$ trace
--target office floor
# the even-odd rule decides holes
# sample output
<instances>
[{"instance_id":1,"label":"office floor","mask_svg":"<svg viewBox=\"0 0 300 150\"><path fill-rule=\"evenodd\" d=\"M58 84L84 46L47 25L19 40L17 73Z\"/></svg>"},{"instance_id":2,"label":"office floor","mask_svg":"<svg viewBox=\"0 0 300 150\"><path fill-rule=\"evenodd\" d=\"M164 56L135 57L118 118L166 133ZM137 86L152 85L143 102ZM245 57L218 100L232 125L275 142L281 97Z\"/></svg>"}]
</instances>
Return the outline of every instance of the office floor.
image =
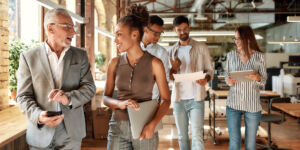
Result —
<instances>
[{"instance_id":1,"label":"office floor","mask_svg":"<svg viewBox=\"0 0 300 150\"><path fill-rule=\"evenodd\" d=\"M294 150L300 150L300 126L297 119L286 115L286 121L280 124L272 124L272 139L279 148L289 149ZM179 150L177 139L177 132L175 124L171 123L164 123L164 129L159 132L160 136L159 150ZM228 149L229 142L228 141L228 137L226 134L218 136L216 145L215 146L212 139L208 133L206 129L204 138L205 142L205 150L223 150ZM82 150L106 150L106 140L84 140L82 146ZM218 120L218 126L222 127L226 127L226 120ZM264 143L266 142L265 138L258 138L257 141L259 143ZM261 123L262 128L266 129L267 123ZM206 121L204 125L208 125L208 121ZM171 118L173 116L166 116Z\"/></svg>"}]
</instances>

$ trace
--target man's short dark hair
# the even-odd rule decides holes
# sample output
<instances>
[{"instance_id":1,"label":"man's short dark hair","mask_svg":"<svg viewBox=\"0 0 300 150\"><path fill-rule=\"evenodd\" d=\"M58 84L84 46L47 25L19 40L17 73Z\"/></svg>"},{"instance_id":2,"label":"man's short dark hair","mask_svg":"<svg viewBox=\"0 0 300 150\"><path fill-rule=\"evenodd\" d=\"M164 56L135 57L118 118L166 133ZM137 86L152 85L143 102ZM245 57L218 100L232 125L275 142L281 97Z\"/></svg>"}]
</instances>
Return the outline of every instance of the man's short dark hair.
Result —
<instances>
[{"instance_id":1,"label":"man's short dark hair","mask_svg":"<svg viewBox=\"0 0 300 150\"><path fill-rule=\"evenodd\" d=\"M179 25L183 23L185 23L189 25L189 22L187 17L183 16L179 16L175 17L173 21L173 25L174 27Z\"/></svg>"},{"instance_id":2,"label":"man's short dark hair","mask_svg":"<svg viewBox=\"0 0 300 150\"><path fill-rule=\"evenodd\" d=\"M163 22L162 18L160 18L160 17L156 15L152 15L151 17L150 15L150 25L154 25L155 24L161 26L165 25L164 24L164 20Z\"/></svg>"}]
</instances>

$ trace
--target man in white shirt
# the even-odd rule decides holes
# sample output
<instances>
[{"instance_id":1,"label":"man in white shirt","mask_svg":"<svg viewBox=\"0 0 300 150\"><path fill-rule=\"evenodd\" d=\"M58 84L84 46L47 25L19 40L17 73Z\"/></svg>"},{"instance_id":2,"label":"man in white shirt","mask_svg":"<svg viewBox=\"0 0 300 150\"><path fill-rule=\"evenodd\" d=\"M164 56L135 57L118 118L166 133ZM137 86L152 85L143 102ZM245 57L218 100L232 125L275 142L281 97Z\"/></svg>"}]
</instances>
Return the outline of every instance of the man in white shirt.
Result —
<instances>
[{"instance_id":1,"label":"man in white shirt","mask_svg":"<svg viewBox=\"0 0 300 150\"><path fill-rule=\"evenodd\" d=\"M28 124L26 136L27 142L31 150L71 149L74 150L80 150L82 138L86 135L84 112L83 111L83 105L91 100L94 95L96 90L93 78L90 71L90 66L86 52L80 49L70 46L73 37L75 33L75 28L72 20L66 9L58 8L48 11L45 16L44 23L45 30L48 36L47 40L39 47L23 52L20 56L20 60L18 74L17 102L21 111L28 118Z\"/></svg>"},{"instance_id":2,"label":"man in white shirt","mask_svg":"<svg viewBox=\"0 0 300 150\"><path fill-rule=\"evenodd\" d=\"M191 123L192 145L192 150L203 150L204 148L203 136L204 114L204 99L206 96L205 86L208 81L212 78L213 74L213 68L211 62L211 58L209 54L208 49L205 43L201 43L196 41L189 37L190 28L189 27L189 23L187 18L183 16L179 16L174 18L173 22L174 30L179 38L179 42L175 43L170 50L170 62L172 67L170 71L170 80L174 80L173 74L181 74L197 72L202 71L207 74L205 78L196 81L190 82L173 82L173 86L171 98L173 106L175 121L177 127L178 133L178 139L179 145L181 150L189 150L191 149L188 132L189 122Z\"/></svg>"},{"instance_id":3,"label":"man in white shirt","mask_svg":"<svg viewBox=\"0 0 300 150\"><path fill-rule=\"evenodd\" d=\"M144 28L144 34L142 40L140 44L143 50L148 52L152 55L160 59L162 62L164 66L166 75L167 81L169 81L169 56L167 50L158 44L156 43L159 41L161 34L162 32L163 34L163 27L164 23L162 19L158 16L156 15L152 15L154 16L150 16L150 21L148 26ZM155 84L153 90L152 99L158 99L160 98L158 89L157 84Z\"/></svg>"}]
</instances>

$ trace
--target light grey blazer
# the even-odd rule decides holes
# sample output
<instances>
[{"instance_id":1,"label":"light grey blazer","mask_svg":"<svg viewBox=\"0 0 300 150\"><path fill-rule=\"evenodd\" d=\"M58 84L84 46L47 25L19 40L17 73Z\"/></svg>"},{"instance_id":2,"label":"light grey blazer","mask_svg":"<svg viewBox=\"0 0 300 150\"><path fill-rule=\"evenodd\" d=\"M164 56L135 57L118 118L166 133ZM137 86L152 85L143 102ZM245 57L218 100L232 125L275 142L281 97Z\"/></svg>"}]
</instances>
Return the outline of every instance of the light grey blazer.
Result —
<instances>
[{"instance_id":1,"label":"light grey blazer","mask_svg":"<svg viewBox=\"0 0 300 150\"><path fill-rule=\"evenodd\" d=\"M51 90L55 88L53 79L49 63L44 44L42 46L28 51L23 52L20 56L18 74L17 102L21 111L28 119L28 125L26 137L28 144L34 146L43 148L49 145L54 135L55 129L45 125L42 126L38 125L38 117L42 110L53 110L57 109L57 102L48 102L48 95ZM80 140L86 136L85 118L84 117L83 105L91 100L95 94L96 89L93 78L90 71L90 66L86 52L80 49L71 46L64 56L64 64L62 82L60 89L64 91L72 103L72 107L66 106L59 104L64 115L64 122L67 133L74 140Z\"/></svg>"}]
</instances>

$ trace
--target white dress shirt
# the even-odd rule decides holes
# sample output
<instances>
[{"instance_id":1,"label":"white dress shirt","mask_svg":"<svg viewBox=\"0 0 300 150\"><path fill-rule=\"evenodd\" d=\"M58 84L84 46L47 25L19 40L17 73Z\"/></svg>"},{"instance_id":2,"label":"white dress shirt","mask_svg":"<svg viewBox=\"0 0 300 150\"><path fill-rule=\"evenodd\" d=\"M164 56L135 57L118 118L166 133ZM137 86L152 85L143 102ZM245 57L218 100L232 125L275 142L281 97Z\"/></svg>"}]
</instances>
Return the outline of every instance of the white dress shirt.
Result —
<instances>
[{"instance_id":1,"label":"white dress shirt","mask_svg":"<svg viewBox=\"0 0 300 150\"><path fill-rule=\"evenodd\" d=\"M169 56L167 50L158 44L151 44L153 43L148 44L145 48L145 46L143 42L140 42L140 45L143 50L148 52L152 55L156 57L161 60L163 64L165 69L166 77L167 81L169 81ZM152 99L159 99L159 90L156 83L155 83L152 94Z\"/></svg>"},{"instance_id":2,"label":"white dress shirt","mask_svg":"<svg viewBox=\"0 0 300 150\"><path fill-rule=\"evenodd\" d=\"M45 42L46 53L48 58L51 71L55 86L55 89L59 89L60 88L62 83L62 79L64 63L64 58L65 54L69 49L70 47L65 48L62 52L59 59L55 52L52 51L49 45ZM58 104L58 110L61 110L59 106ZM71 106L71 103L70 104Z\"/></svg>"}]
</instances>

